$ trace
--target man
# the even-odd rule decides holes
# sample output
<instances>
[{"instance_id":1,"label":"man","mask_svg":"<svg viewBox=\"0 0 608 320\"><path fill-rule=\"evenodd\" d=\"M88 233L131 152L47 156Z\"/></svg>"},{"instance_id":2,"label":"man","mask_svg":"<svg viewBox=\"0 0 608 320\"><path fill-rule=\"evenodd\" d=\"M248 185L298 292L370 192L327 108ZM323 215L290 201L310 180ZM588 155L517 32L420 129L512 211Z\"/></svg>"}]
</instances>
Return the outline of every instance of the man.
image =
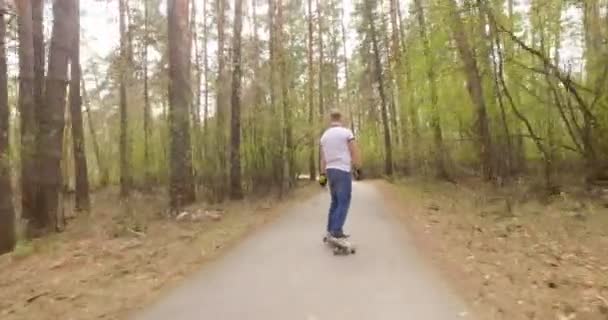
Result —
<instances>
[{"instance_id":1,"label":"man","mask_svg":"<svg viewBox=\"0 0 608 320\"><path fill-rule=\"evenodd\" d=\"M329 180L331 199L327 228L328 235L339 239L348 237L343 230L350 204L352 189L352 174L354 165L355 172L359 173L359 169L361 165L358 149L355 140L353 132L349 129L343 126L341 113L334 109L330 114L331 125L323 134L320 141L321 148L320 153L321 162L320 167L321 177L320 181L323 186Z\"/></svg>"}]
</instances>

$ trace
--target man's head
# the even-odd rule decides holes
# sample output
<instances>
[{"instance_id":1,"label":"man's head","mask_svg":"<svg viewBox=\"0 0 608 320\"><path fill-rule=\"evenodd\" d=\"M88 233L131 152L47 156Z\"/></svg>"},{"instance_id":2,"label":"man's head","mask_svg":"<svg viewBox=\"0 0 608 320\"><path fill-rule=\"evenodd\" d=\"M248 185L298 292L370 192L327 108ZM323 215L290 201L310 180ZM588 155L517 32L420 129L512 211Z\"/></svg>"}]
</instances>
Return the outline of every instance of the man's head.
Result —
<instances>
[{"instance_id":1,"label":"man's head","mask_svg":"<svg viewBox=\"0 0 608 320\"><path fill-rule=\"evenodd\" d=\"M330 121L333 123L342 123L342 116L341 112L337 109L332 109L330 112Z\"/></svg>"}]
</instances>

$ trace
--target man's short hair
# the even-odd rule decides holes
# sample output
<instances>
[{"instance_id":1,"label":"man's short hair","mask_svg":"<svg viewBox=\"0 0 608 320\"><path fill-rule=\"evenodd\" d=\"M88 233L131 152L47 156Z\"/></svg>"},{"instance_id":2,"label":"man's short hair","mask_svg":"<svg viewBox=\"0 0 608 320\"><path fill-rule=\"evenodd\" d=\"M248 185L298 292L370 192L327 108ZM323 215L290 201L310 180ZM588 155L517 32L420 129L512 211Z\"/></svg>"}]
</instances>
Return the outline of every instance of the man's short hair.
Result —
<instances>
[{"instance_id":1,"label":"man's short hair","mask_svg":"<svg viewBox=\"0 0 608 320\"><path fill-rule=\"evenodd\" d=\"M342 119L342 115L340 111L336 109L332 109L330 113L330 120L333 121L341 121Z\"/></svg>"}]
</instances>

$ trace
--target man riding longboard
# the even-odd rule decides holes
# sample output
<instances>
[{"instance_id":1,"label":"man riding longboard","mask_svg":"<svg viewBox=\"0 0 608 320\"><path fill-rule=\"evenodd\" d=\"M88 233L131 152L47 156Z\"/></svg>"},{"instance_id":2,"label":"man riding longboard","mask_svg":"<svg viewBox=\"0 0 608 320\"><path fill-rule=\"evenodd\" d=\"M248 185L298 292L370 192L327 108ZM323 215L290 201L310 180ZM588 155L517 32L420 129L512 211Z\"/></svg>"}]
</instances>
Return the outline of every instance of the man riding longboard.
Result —
<instances>
[{"instance_id":1,"label":"man riding longboard","mask_svg":"<svg viewBox=\"0 0 608 320\"><path fill-rule=\"evenodd\" d=\"M349 235L345 234L343 229L347 216L351 201L352 187L352 173L355 172L355 177L360 177L360 171L361 163L358 149L353 132L343 125L342 113L334 109L330 114L330 126L323 134L320 140L320 171L321 173L319 182L324 186L329 183L331 198L331 202L329 210L327 228L327 239L339 241L330 241L339 245L339 243L348 244L345 240Z\"/></svg>"}]
</instances>

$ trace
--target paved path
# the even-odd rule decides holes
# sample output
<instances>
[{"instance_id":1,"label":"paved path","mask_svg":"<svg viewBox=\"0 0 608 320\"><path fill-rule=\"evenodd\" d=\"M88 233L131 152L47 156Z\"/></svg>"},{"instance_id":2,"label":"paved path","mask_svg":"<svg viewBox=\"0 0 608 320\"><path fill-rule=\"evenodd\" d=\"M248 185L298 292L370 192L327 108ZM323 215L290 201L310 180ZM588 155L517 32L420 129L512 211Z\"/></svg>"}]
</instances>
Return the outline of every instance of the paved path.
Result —
<instances>
[{"instance_id":1,"label":"paved path","mask_svg":"<svg viewBox=\"0 0 608 320\"><path fill-rule=\"evenodd\" d=\"M325 193L294 207L276 221L264 227L218 260L207 265L180 288L170 293L156 305L134 318L138 320L351 320L441 320L471 318L463 314L465 310L460 300L451 294L442 281L416 251L399 223L385 208L382 197L372 184L355 183L353 201L345 231L352 234L358 250L354 256L336 256L321 242L325 226L329 195Z\"/></svg>"}]
</instances>

